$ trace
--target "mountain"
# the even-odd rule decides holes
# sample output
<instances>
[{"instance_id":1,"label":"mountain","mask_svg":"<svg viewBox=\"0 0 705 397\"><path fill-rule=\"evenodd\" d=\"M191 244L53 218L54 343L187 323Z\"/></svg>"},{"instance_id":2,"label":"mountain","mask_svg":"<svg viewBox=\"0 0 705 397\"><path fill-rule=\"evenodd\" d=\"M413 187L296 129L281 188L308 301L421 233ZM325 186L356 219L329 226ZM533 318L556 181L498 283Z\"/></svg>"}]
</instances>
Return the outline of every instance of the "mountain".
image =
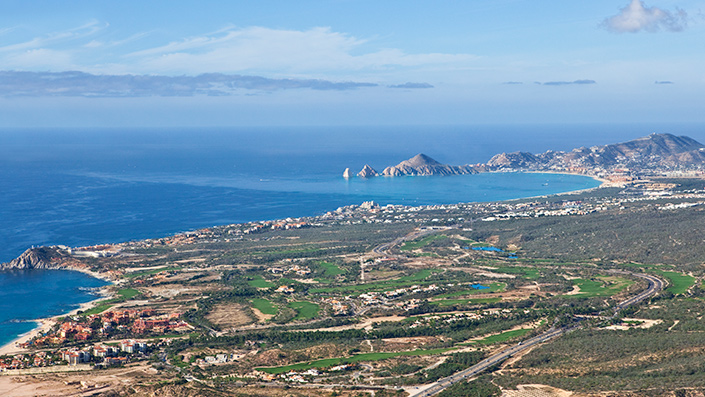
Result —
<instances>
[{"instance_id":1,"label":"mountain","mask_svg":"<svg viewBox=\"0 0 705 397\"><path fill-rule=\"evenodd\" d=\"M382 175L389 176L420 175L418 176L437 175L451 175L472 174L478 172L473 167L468 165L464 166L454 166L442 164L424 154L419 154L405 161L403 161L395 166L388 167L383 170Z\"/></svg>"},{"instance_id":2,"label":"mountain","mask_svg":"<svg viewBox=\"0 0 705 397\"><path fill-rule=\"evenodd\" d=\"M570 169L613 169L617 168L638 169L670 169L705 165L705 145L685 136L677 136L669 134L652 134L645 137L622 143L612 144L587 148L578 148L569 152L557 151L549 151L536 155L524 152L504 153L496 155L489 160L487 164L491 169L563 170Z\"/></svg>"}]
</instances>

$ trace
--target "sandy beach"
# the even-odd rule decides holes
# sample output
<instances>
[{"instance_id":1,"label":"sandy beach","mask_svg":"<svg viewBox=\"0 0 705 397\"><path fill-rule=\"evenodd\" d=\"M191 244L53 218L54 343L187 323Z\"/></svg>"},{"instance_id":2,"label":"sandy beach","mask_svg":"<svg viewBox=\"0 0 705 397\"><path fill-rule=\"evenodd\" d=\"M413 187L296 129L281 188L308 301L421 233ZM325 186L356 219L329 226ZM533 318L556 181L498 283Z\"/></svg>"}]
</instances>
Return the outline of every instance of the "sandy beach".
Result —
<instances>
[{"instance_id":1,"label":"sandy beach","mask_svg":"<svg viewBox=\"0 0 705 397\"><path fill-rule=\"evenodd\" d=\"M100 288L100 297L98 297L94 300L80 304L79 307L67 313L51 317L34 320L31 320L38 324L38 326L30 331L23 334L6 344L0 347L0 356L5 355L26 353L29 350L18 346L40 335L49 331L56 323L59 318L77 314L78 311L84 311L96 306L96 302L106 299L110 294L106 287ZM93 272L84 271L84 273L88 273L94 276ZM100 278L106 280L104 277L95 277Z\"/></svg>"}]
</instances>

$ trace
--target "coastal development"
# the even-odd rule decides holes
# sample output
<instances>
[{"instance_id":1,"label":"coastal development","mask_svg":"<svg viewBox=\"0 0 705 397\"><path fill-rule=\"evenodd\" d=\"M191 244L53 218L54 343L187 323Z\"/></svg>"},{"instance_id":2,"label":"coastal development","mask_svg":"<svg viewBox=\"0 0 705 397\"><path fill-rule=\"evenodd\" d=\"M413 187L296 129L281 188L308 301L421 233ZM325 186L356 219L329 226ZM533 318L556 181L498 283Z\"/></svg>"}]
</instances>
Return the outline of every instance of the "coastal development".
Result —
<instances>
[{"instance_id":1,"label":"coastal development","mask_svg":"<svg viewBox=\"0 0 705 397\"><path fill-rule=\"evenodd\" d=\"M83 247L52 246L31 248L2 269L76 269L111 280L102 299L69 314L43 321L43 327L0 350L0 390L22 391L25 395L51 395L250 396L466 396L605 396L694 396L705 391L701 359L705 346L705 276L702 228L705 211L704 146L686 137L653 135L636 141L563 153L497 155L485 165L449 167L422 155L379 173L387 176L456 174L497 171L574 172L598 177L605 182L599 189L511 201L420 206L380 205L371 201L342 207L317 216L216 226L159 238ZM361 177L374 177L378 172L366 166Z\"/></svg>"}]
</instances>

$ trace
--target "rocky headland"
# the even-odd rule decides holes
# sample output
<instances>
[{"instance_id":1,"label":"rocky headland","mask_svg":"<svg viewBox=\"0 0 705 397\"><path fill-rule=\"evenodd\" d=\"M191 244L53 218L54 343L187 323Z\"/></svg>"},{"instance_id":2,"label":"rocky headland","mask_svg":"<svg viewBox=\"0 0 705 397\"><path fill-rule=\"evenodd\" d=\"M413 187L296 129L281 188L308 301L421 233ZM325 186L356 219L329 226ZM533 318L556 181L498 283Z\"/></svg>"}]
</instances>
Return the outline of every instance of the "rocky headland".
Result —
<instances>
[{"instance_id":1,"label":"rocky headland","mask_svg":"<svg viewBox=\"0 0 705 397\"><path fill-rule=\"evenodd\" d=\"M442 164L424 154L418 154L410 159L403 161L395 166L385 168L381 175L390 176L419 175L419 176L438 175L452 175L473 174L478 172L473 167L468 165L462 166L455 166Z\"/></svg>"},{"instance_id":2,"label":"rocky headland","mask_svg":"<svg viewBox=\"0 0 705 397\"><path fill-rule=\"evenodd\" d=\"M589 147L576 148L571 151L555 151L551 150L538 154L523 152L499 153L484 164L466 165L459 166L443 164L424 154L419 154L394 166L387 167L379 174L367 164L359 174L359 177L369 178L377 175L394 176L460 175L496 171L532 171L565 172L593 175L604 173L625 172L637 174L645 172L664 171L701 171L705 166L705 145L687 136L677 136L670 134L653 134L627 142Z\"/></svg>"},{"instance_id":3,"label":"rocky headland","mask_svg":"<svg viewBox=\"0 0 705 397\"><path fill-rule=\"evenodd\" d=\"M0 263L0 270L5 270L16 269L20 270L33 269L63 269L68 268L64 260L69 257L60 249L56 247L42 247L35 247L28 249L18 257L7 263Z\"/></svg>"}]
</instances>

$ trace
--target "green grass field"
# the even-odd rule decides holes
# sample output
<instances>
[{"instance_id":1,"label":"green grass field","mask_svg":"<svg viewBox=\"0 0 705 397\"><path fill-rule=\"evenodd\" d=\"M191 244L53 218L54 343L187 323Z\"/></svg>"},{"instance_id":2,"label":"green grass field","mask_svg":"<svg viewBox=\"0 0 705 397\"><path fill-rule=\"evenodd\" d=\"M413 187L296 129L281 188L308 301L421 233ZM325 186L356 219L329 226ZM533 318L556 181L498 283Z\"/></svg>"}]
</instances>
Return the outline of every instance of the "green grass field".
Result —
<instances>
[{"instance_id":1,"label":"green grass field","mask_svg":"<svg viewBox=\"0 0 705 397\"><path fill-rule=\"evenodd\" d=\"M141 293L137 290L132 288L128 288L126 289L122 289L117 292L123 299L128 300L140 294Z\"/></svg>"},{"instance_id":2,"label":"green grass field","mask_svg":"<svg viewBox=\"0 0 705 397\"><path fill-rule=\"evenodd\" d=\"M83 312L82 314L87 316L101 313L107 310L113 306L114 306L114 303L104 303L96 306Z\"/></svg>"},{"instance_id":3,"label":"green grass field","mask_svg":"<svg viewBox=\"0 0 705 397\"><path fill-rule=\"evenodd\" d=\"M341 274L345 273L345 270L342 269L336 265L328 262L319 262L319 264L324 270L324 276L329 277L334 277Z\"/></svg>"},{"instance_id":4,"label":"green grass field","mask_svg":"<svg viewBox=\"0 0 705 397\"><path fill-rule=\"evenodd\" d=\"M248 281L248 284L253 287L258 288L270 288L275 286L275 284L270 282L266 280L261 276L257 275L258 276L254 276L254 279Z\"/></svg>"},{"instance_id":5,"label":"green grass field","mask_svg":"<svg viewBox=\"0 0 705 397\"><path fill-rule=\"evenodd\" d=\"M695 284L696 279L694 277L684 274L676 272L662 271L658 271L654 270L653 272L664 277L668 279L668 280L671 285L665 290L676 294L682 294L686 292L691 286Z\"/></svg>"},{"instance_id":6,"label":"green grass field","mask_svg":"<svg viewBox=\"0 0 705 397\"><path fill-rule=\"evenodd\" d=\"M311 302L303 301L298 301L296 302L290 302L288 306L293 309L297 311L297 315L295 316L293 320L306 320L314 318L318 315L320 309L319 305Z\"/></svg>"},{"instance_id":7,"label":"green grass field","mask_svg":"<svg viewBox=\"0 0 705 397\"><path fill-rule=\"evenodd\" d=\"M412 275L403 277L393 280L375 282L364 284L337 287L321 288L315 288L309 289L309 293L333 293L337 292L342 293L361 293L373 291L383 291L392 290L398 288L407 287L416 284L423 284L422 281L431 275L440 272L440 270L434 269L424 269ZM430 284L430 282L426 282L426 284Z\"/></svg>"},{"instance_id":8,"label":"green grass field","mask_svg":"<svg viewBox=\"0 0 705 397\"><path fill-rule=\"evenodd\" d=\"M398 352L382 352L358 354L350 357L343 357L318 360L277 367L261 367L255 369L272 374L278 374L290 371L294 371L305 370L313 368L324 368L344 364L351 364L366 361L376 361L399 356L415 356L441 354L456 349L454 348L439 348L441 349L421 350Z\"/></svg>"},{"instance_id":9,"label":"green grass field","mask_svg":"<svg viewBox=\"0 0 705 397\"><path fill-rule=\"evenodd\" d=\"M599 281L595 280L581 279L572 280L574 285L578 286L581 291L575 295L567 295L571 297L591 297L612 296L622 291L634 283L632 280L614 276L598 276Z\"/></svg>"},{"instance_id":10,"label":"green grass field","mask_svg":"<svg viewBox=\"0 0 705 397\"><path fill-rule=\"evenodd\" d=\"M436 240L448 238L449 237L445 235L440 234L438 235L434 235L428 236L418 241L406 242L400 247L400 251L409 251L422 248L423 247Z\"/></svg>"},{"instance_id":11,"label":"green grass field","mask_svg":"<svg viewBox=\"0 0 705 397\"><path fill-rule=\"evenodd\" d=\"M252 306L261 312L266 315L278 315L278 309L273 303L266 299L260 298L256 298L252 300Z\"/></svg>"}]
</instances>

